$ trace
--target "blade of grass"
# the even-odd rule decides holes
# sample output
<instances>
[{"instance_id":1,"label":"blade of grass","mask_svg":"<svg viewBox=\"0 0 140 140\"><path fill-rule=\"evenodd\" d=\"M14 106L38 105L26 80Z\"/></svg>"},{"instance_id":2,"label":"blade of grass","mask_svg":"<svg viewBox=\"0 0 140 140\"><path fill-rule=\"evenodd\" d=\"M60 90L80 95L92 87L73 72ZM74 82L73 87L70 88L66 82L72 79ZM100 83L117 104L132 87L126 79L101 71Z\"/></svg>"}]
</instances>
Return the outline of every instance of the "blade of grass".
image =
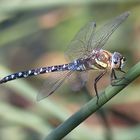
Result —
<instances>
[{"instance_id":1,"label":"blade of grass","mask_svg":"<svg viewBox=\"0 0 140 140\"><path fill-rule=\"evenodd\" d=\"M12 1L12 5L9 1L2 1L0 5L0 12L3 13L11 13L27 11L35 10L45 8L50 8L56 6L67 6L72 5L76 4L74 5L80 4L80 5L95 3L103 3L101 2L107 3L112 2L117 3L128 2L126 3L131 2L131 3L134 1L130 0L120 0L116 1L110 0L104 0L100 1L96 0L85 0L87 1L83 0L77 1L73 0L69 1L63 0L51 0L33 1L35 0L24 1L20 0L22 1L13 0L15 1Z\"/></svg>"},{"instance_id":2,"label":"blade of grass","mask_svg":"<svg viewBox=\"0 0 140 140\"><path fill-rule=\"evenodd\" d=\"M36 33L40 31L41 29L37 23L37 19L35 18L31 18L33 19L28 19L27 21L23 21L14 25L15 26L12 26L3 31L1 31L0 36L0 47L2 47L7 44L12 42L23 38L31 35Z\"/></svg>"},{"instance_id":3,"label":"blade of grass","mask_svg":"<svg viewBox=\"0 0 140 140\"><path fill-rule=\"evenodd\" d=\"M0 114L1 120L4 120L9 121L13 123L18 124L22 126L24 126L34 130L39 133L43 135L45 134L45 129L48 133L51 129L50 125L44 120L37 115L26 110L23 110L11 105L7 103L5 103L1 101L0 104ZM22 119L25 118L27 119ZM28 120L30 121L27 121Z\"/></svg>"},{"instance_id":4,"label":"blade of grass","mask_svg":"<svg viewBox=\"0 0 140 140\"><path fill-rule=\"evenodd\" d=\"M121 86L108 86L105 91L100 94L100 97L98 105L97 102L97 97L96 97L92 99L86 104L78 111L73 115L69 118L63 123L53 130L44 140L59 140L66 136L69 133L81 123L91 115L95 112L107 102L114 96L116 95L130 83L134 80L139 76L140 76L140 62L139 62L129 70L127 74L125 75L125 79L124 79L117 84L121 84ZM127 82L126 80L127 78Z\"/></svg>"}]
</instances>

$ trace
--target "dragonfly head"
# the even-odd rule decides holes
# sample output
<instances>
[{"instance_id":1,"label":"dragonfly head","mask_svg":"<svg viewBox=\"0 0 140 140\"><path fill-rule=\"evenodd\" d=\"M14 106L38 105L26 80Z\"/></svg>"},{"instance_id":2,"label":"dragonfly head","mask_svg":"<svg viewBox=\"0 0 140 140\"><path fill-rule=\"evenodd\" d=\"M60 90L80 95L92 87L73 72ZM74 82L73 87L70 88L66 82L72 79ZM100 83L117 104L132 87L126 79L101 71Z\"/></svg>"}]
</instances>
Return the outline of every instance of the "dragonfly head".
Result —
<instances>
[{"instance_id":1,"label":"dragonfly head","mask_svg":"<svg viewBox=\"0 0 140 140\"><path fill-rule=\"evenodd\" d=\"M112 59L111 66L113 69L120 70L122 69L125 63L126 60L127 59L120 54L121 53L115 52L112 54Z\"/></svg>"}]
</instances>

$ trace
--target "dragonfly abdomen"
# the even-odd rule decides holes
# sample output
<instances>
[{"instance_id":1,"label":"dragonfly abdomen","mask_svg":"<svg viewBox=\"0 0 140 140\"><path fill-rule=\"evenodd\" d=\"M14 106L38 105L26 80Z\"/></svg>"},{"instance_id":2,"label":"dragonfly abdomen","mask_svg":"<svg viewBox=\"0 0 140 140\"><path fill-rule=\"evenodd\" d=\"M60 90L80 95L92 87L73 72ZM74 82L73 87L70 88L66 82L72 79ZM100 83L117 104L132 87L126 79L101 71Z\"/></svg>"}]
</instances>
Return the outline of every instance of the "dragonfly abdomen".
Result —
<instances>
[{"instance_id":1,"label":"dragonfly abdomen","mask_svg":"<svg viewBox=\"0 0 140 140\"><path fill-rule=\"evenodd\" d=\"M5 77L0 80L0 84L10 81L15 79L22 78L26 78L30 76L35 76L41 74L47 73L60 71L64 71L69 70L69 64L62 64L64 65L59 65L53 66L45 67L34 69L29 70L25 71L21 71L21 72L14 73Z\"/></svg>"}]
</instances>

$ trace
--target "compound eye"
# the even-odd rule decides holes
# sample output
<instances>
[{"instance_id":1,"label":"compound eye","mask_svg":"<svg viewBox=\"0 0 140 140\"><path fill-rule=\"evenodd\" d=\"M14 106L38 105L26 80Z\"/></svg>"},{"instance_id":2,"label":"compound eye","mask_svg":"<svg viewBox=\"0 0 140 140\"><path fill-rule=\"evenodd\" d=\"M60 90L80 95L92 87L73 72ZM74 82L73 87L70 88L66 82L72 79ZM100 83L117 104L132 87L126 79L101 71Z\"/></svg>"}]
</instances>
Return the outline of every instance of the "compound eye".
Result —
<instances>
[{"instance_id":1,"label":"compound eye","mask_svg":"<svg viewBox=\"0 0 140 140\"><path fill-rule=\"evenodd\" d=\"M117 61L114 61L114 64L117 64Z\"/></svg>"}]
</instances>

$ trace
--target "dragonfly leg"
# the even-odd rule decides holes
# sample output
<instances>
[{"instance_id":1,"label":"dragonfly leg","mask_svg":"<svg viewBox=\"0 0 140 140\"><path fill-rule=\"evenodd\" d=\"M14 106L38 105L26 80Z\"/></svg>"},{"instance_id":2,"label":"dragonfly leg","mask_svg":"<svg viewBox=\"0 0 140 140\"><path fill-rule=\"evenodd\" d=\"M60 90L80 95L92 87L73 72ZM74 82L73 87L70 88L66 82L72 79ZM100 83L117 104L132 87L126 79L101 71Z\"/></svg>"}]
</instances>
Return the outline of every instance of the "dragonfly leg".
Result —
<instances>
[{"instance_id":1,"label":"dragonfly leg","mask_svg":"<svg viewBox=\"0 0 140 140\"><path fill-rule=\"evenodd\" d=\"M127 85L129 83L123 84L119 84L117 83L124 79L127 81L129 80L125 78L127 77L123 77L119 78L117 77L114 69L112 69L111 74L111 84L112 86L116 86ZM121 72L125 73L126 72L121 70Z\"/></svg>"},{"instance_id":2,"label":"dragonfly leg","mask_svg":"<svg viewBox=\"0 0 140 140\"><path fill-rule=\"evenodd\" d=\"M97 82L105 75L107 71L106 70L104 71L98 75L95 79L94 83L94 87L97 98L97 103L98 105L99 96L97 88Z\"/></svg>"}]
</instances>

